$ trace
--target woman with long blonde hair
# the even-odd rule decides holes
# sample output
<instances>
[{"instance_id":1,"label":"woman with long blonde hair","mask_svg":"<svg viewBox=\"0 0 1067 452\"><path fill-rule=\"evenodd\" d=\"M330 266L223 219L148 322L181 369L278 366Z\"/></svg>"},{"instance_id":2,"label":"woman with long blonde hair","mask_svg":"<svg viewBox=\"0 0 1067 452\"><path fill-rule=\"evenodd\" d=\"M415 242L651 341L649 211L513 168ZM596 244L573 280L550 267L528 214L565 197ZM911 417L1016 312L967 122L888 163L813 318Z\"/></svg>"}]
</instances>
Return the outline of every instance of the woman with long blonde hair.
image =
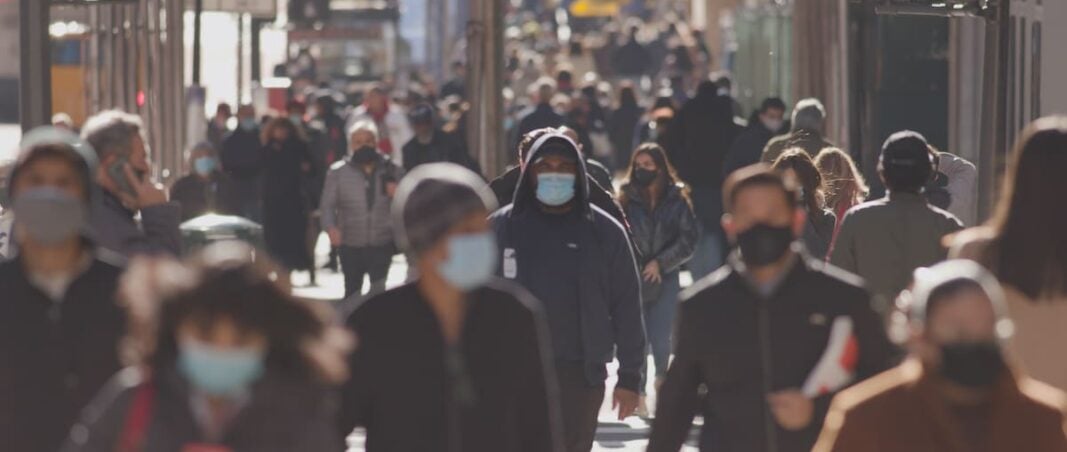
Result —
<instances>
[{"instance_id":1,"label":"woman with long blonde hair","mask_svg":"<svg viewBox=\"0 0 1067 452\"><path fill-rule=\"evenodd\" d=\"M833 212L838 220L834 231L830 249L832 250L845 215L851 208L865 201L870 191L862 174L858 171L854 161L849 154L838 148L826 148L821 151L814 161L816 167L822 175L824 183L825 197L825 206Z\"/></svg>"}]
</instances>

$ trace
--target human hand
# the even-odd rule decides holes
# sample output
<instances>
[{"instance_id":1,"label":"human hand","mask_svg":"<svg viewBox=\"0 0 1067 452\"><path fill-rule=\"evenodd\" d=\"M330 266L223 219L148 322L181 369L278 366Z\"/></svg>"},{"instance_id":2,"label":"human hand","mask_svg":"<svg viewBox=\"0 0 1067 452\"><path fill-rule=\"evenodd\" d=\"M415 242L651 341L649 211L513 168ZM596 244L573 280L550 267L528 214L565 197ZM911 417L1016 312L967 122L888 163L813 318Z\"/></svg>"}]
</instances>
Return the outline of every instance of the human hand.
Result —
<instances>
[{"instance_id":1,"label":"human hand","mask_svg":"<svg viewBox=\"0 0 1067 452\"><path fill-rule=\"evenodd\" d=\"M662 283L662 277L660 267L657 260L653 260L647 264L643 270L643 277L645 281L649 282L658 283Z\"/></svg>"},{"instance_id":2,"label":"human hand","mask_svg":"<svg viewBox=\"0 0 1067 452\"><path fill-rule=\"evenodd\" d=\"M335 227L328 227L327 232L331 246L337 247L341 245L342 239L341 232L339 228Z\"/></svg>"},{"instance_id":3,"label":"human hand","mask_svg":"<svg viewBox=\"0 0 1067 452\"><path fill-rule=\"evenodd\" d=\"M811 423L814 413L814 405L812 400L799 391L795 390L787 390L770 394L767 399L770 408L778 424L787 430L793 431L797 431L806 427Z\"/></svg>"},{"instance_id":4,"label":"human hand","mask_svg":"<svg viewBox=\"0 0 1067 452\"><path fill-rule=\"evenodd\" d=\"M618 420L622 421L622 420L633 415L638 405L640 397L638 393L630 390L617 387L614 391L613 398L612 409L618 411Z\"/></svg>"}]
</instances>

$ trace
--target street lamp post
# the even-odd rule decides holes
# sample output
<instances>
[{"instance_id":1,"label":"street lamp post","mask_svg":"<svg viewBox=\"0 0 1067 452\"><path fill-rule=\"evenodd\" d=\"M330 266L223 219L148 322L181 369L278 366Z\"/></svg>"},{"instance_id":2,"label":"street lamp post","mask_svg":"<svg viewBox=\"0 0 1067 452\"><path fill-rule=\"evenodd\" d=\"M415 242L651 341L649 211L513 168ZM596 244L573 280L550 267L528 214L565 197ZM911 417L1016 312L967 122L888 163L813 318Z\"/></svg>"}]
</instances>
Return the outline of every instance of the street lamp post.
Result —
<instances>
[{"instance_id":1,"label":"street lamp post","mask_svg":"<svg viewBox=\"0 0 1067 452\"><path fill-rule=\"evenodd\" d=\"M51 123L51 51L49 29L49 1L39 0L19 0L20 70L20 120L23 130Z\"/></svg>"}]
</instances>

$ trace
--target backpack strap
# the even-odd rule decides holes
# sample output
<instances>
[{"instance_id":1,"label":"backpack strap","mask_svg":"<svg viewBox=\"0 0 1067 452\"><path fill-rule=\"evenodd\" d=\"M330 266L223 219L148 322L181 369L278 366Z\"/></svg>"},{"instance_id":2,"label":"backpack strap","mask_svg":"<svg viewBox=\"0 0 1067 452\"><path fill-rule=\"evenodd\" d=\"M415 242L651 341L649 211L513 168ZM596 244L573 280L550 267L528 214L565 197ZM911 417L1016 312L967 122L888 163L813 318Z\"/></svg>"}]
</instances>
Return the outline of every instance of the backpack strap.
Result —
<instances>
[{"instance_id":1,"label":"backpack strap","mask_svg":"<svg viewBox=\"0 0 1067 452\"><path fill-rule=\"evenodd\" d=\"M152 381L148 381L137 388L135 393L116 447L116 452L138 452L143 449L155 404L156 388Z\"/></svg>"}]
</instances>

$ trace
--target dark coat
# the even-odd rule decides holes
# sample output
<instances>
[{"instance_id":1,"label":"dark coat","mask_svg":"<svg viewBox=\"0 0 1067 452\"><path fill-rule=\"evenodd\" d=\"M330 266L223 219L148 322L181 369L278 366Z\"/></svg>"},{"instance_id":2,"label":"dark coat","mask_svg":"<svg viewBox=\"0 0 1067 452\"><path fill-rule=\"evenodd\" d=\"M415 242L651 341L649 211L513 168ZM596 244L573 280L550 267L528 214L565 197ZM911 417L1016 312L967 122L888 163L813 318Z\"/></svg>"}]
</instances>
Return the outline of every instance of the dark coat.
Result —
<instances>
[{"instance_id":1,"label":"dark coat","mask_svg":"<svg viewBox=\"0 0 1067 452\"><path fill-rule=\"evenodd\" d=\"M723 174L724 179L738 169L761 162L760 161L765 147L774 136L774 132L770 131L759 120L749 121L749 124L733 143L726 158Z\"/></svg>"},{"instance_id":2,"label":"dark coat","mask_svg":"<svg viewBox=\"0 0 1067 452\"><path fill-rule=\"evenodd\" d=\"M235 215L240 213L240 207L232 186L232 182L226 174L221 172L216 172L208 179L204 179L194 174L187 175L178 180L170 189L170 200L181 205L181 218L182 222L204 215L210 212L223 215Z\"/></svg>"},{"instance_id":3,"label":"dark coat","mask_svg":"<svg viewBox=\"0 0 1067 452\"><path fill-rule=\"evenodd\" d=\"M639 262L639 270L653 260L657 260L662 276L674 272L692 256L700 235L699 225L689 203L683 196L681 189L675 186L668 186L666 192L653 211L639 189L629 184L622 187L627 202L624 206L627 216L631 221L633 236L642 257ZM652 303L658 300L658 284L654 285L642 279L642 298L645 303Z\"/></svg>"},{"instance_id":4,"label":"dark coat","mask_svg":"<svg viewBox=\"0 0 1067 452\"><path fill-rule=\"evenodd\" d=\"M632 77L653 73L653 58L651 52L644 46L635 39L630 39L627 43L617 49L611 57L611 61L612 69L617 76Z\"/></svg>"},{"instance_id":5,"label":"dark coat","mask_svg":"<svg viewBox=\"0 0 1067 452\"><path fill-rule=\"evenodd\" d=\"M149 387L153 394L147 416L147 426L141 435L144 442L140 450L156 452L181 452L186 445L208 443L191 409L189 384L174 369L159 371L157 377L149 382L141 371L126 369L114 377L84 412L80 423L73 430L63 452L115 452L122 437L133 434L128 430L135 400ZM343 442L335 433L334 425L335 413L334 393L327 388L278 375L269 371L254 385L247 405L240 409L225 431L220 445L235 451L280 452L294 451L331 452L343 450Z\"/></svg>"},{"instance_id":6,"label":"dark coat","mask_svg":"<svg viewBox=\"0 0 1067 452\"><path fill-rule=\"evenodd\" d=\"M125 333L125 317L114 296L123 265L119 257L100 250L86 270L72 282L61 302L55 302L30 282L20 257L0 264L0 382L0 449L7 451L57 451L80 411L120 367L118 352L119 342Z\"/></svg>"},{"instance_id":7,"label":"dark coat","mask_svg":"<svg viewBox=\"0 0 1067 452\"><path fill-rule=\"evenodd\" d=\"M637 391L645 366L646 343L642 315L639 278L630 244L624 227L590 201L590 186L588 178L579 178L575 201L580 223L580 236L574 237L579 261L577 266L584 272L579 279L580 341L590 383L604 380L606 376L604 365L617 355L620 364L618 387ZM529 175L524 171L519 179L513 203L495 212L490 219L503 255L500 273L505 277L517 281L542 301L556 288L535 287L527 282L528 268L551 269L554 263L529 261L524 259L534 236L542 232L528 228L526 218L546 214L540 211ZM577 149L567 146L579 163L579 174L585 173L585 164ZM535 162L543 146L531 150L526 162Z\"/></svg>"},{"instance_id":8,"label":"dark coat","mask_svg":"<svg viewBox=\"0 0 1067 452\"><path fill-rule=\"evenodd\" d=\"M306 236L310 213L313 208L307 198L305 188L313 174L313 164L306 142L294 138L289 140L278 149L269 144L262 149L265 159L264 181L262 185L263 201L263 227L264 239L268 252L285 267L292 270L308 269L312 264Z\"/></svg>"},{"instance_id":9,"label":"dark coat","mask_svg":"<svg viewBox=\"0 0 1067 452\"><path fill-rule=\"evenodd\" d=\"M451 136L439 130L435 130L430 142L426 144L419 142L417 136L405 144L402 149L404 169L409 171L417 166L428 163L447 162L458 164L480 174L480 167L464 147Z\"/></svg>"},{"instance_id":10,"label":"dark coat","mask_svg":"<svg viewBox=\"0 0 1067 452\"><path fill-rule=\"evenodd\" d=\"M688 436L693 416L701 411L705 418L703 451L767 451L766 425L774 423L779 452L808 452L815 442L831 400L832 393L814 399L815 412L810 426L798 432L787 431L776 424L767 406L766 394L782 390L800 388L820 359L827 345L833 320L840 316L851 317L859 352L855 371L858 381L874 375L893 365L895 352L886 335L880 318L870 306L870 297L855 277L802 254L768 300L758 295L740 271L744 267L734 255L730 263L682 292L676 340L675 357L661 390L648 451L677 451ZM696 404L698 389L706 387L706 399L702 408Z\"/></svg>"},{"instance_id":11,"label":"dark coat","mask_svg":"<svg viewBox=\"0 0 1067 452\"><path fill-rule=\"evenodd\" d=\"M615 151L616 167L626 167L636 146L635 139L635 131L645 111L635 103L621 106L611 113L607 121L607 130Z\"/></svg>"},{"instance_id":12,"label":"dark coat","mask_svg":"<svg viewBox=\"0 0 1067 452\"><path fill-rule=\"evenodd\" d=\"M819 452L964 452L969 451L963 429L939 393L931 376L915 361L908 362L843 392L835 398L825 427L813 451ZM1067 452L1067 439L1064 432L1064 394L1054 388L1028 378L1007 373L996 386L990 410L985 451L991 452Z\"/></svg>"},{"instance_id":13,"label":"dark coat","mask_svg":"<svg viewBox=\"0 0 1067 452\"><path fill-rule=\"evenodd\" d=\"M537 105L520 119L518 127L517 139L521 141L522 137L528 133L538 129L551 127L556 128L563 126L567 124L567 119L555 111L547 101Z\"/></svg>"},{"instance_id":14,"label":"dark coat","mask_svg":"<svg viewBox=\"0 0 1067 452\"><path fill-rule=\"evenodd\" d=\"M395 451L458 451L544 452L561 450L557 394L543 317L539 303L520 287L498 280L470 294L460 342L452 348L444 341L437 318L415 283L406 285L371 298L360 304L347 319L348 327L359 337L360 345L350 359L352 379L344 386L340 434L345 435L356 426L366 427L366 450L370 452Z\"/></svg>"},{"instance_id":15,"label":"dark coat","mask_svg":"<svg viewBox=\"0 0 1067 452\"><path fill-rule=\"evenodd\" d=\"M727 153L742 129L734 120L730 98L718 95L715 91L707 87L697 93L696 97L685 103L671 123L670 144L666 147L670 161L677 170L680 178L693 188L709 188L721 191L723 180L723 168ZM698 213L702 209L697 205ZM695 204L701 204L697 199Z\"/></svg>"},{"instance_id":16,"label":"dark coat","mask_svg":"<svg viewBox=\"0 0 1067 452\"><path fill-rule=\"evenodd\" d=\"M828 260L831 242L833 238L838 219L834 213L825 209L814 212L808 212L808 216L802 236L803 242L812 256L821 260Z\"/></svg>"}]
</instances>

